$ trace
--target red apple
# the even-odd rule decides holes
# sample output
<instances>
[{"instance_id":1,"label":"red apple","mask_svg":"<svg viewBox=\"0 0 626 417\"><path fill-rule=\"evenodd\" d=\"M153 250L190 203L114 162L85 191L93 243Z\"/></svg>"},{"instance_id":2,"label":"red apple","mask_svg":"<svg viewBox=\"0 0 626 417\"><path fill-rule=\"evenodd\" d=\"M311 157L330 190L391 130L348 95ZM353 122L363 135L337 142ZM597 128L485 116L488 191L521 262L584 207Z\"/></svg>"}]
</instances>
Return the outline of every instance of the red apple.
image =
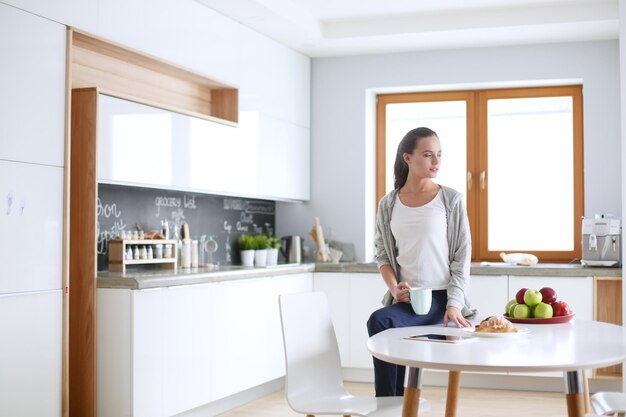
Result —
<instances>
[{"instance_id":1,"label":"red apple","mask_svg":"<svg viewBox=\"0 0 626 417\"><path fill-rule=\"evenodd\" d=\"M545 287L540 289L540 291L542 295L542 302L544 303L551 304L557 301L557 295L555 290L549 287Z\"/></svg>"},{"instance_id":2,"label":"red apple","mask_svg":"<svg viewBox=\"0 0 626 417\"><path fill-rule=\"evenodd\" d=\"M524 304L524 295L528 288L522 288L517 292L515 297L518 304Z\"/></svg>"},{"instance_id":3,"label":"red apple","mask_svg":"<svg viewBox=\"0 0 626 417\"><path fill-rule=\"evenodd\" d=\"M552 304L553 312L554 316L566 316L571 314L572 312L568 304L564 301L557 301Z\"/></svg>"}]
</instances>

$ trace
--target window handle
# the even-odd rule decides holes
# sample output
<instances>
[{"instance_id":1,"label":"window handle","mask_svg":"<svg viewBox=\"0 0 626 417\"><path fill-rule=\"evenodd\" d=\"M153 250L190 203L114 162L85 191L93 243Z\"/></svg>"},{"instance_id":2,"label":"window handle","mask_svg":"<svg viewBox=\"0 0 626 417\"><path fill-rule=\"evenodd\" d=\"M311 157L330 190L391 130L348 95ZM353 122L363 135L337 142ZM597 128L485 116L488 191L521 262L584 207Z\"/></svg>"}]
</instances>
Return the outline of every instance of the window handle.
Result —
<instances>
[{"instance_id":1,"label":"window handle","mask_svg":"<svg viewBox=\"0 0 626 417\"><path fill-rule=\"evenodd\" d=\"M473 176L471 171L468 171L467 174L467 190L470 191L471 191L472 187L472 182Z\"/></svg>"},{"instance_id":2,"label":"window handle","mask_svg":"<svg viewBox=\"0 0 626 417\"><path fill-rule=\"evenodd\" d=\"M485 190L485 182L486 172L484 171L483 170L480 174L480 186L482 190Z\"/></svg>"}]
</instances>

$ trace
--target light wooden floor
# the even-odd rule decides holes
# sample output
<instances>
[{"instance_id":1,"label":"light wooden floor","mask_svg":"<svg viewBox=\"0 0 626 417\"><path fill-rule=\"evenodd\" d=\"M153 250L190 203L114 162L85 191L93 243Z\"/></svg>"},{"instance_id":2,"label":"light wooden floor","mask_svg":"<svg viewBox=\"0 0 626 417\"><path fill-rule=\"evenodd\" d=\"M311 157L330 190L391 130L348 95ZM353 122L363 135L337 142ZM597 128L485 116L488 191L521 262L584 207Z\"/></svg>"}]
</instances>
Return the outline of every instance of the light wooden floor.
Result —
<instances>
[{"instance_id":1,"label":"light wooden floor","mask_svg":"<svg viewBox=\"0 0 626 417\"><path fill-rule=\"evenodd\" d=\"M537 392L473 389L467 389L461 388L458 409L458 417L562 417L567 415L565 398L564 394ZM286 402L284 392L280 391L244 406L221 415L223 417L288 417L303 416L292 411ZM438 387L422 387L422 394L431 404L431 412L424 413L424 417L440 417L444 415L446 389ZM373 384L351 383L346 383L346 388L354 395L374 395Z\"/></svg>"}]
</instances>

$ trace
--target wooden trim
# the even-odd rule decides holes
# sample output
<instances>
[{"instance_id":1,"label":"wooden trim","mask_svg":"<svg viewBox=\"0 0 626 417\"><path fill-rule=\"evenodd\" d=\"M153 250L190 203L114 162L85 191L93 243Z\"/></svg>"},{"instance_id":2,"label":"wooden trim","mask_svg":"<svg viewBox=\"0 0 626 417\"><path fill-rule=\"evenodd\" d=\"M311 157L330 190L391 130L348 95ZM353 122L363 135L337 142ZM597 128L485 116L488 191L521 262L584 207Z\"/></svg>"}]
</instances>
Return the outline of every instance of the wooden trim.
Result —
<instances>
[{"instance_id":1,"label":"wooden trim","mask_svg":"<svg viewBox=\"0 0 626 417\"><path fill-rule=\"evenodd\" d=\"M72 34L72 88L81 88L96 87L123 92L129 95L166 106L227 120L234 123L238 122L238 90L232 86L158 58L84 32L73 29Z\"/></svg>"},{"instance_id":2,"label":"wooden trim","mask_svg":"<svg viewBox=\"0 0 626 417\"><path fill-rule=\"evenodd\" d=\"M64 169L64 173L63 186L64 190L63 199L63 244L62 267L62 287L63 293L62 310L62 376L61 395L62 417L69 417L69 306L69 300L70 296L69 292L70 238L70 184L71 162L71 142L70 138L71 132L71 46L72 32L71 28L67 28L66 35L66 64L65 95Z\"/></svg>"},{"instance_id":3,"label":"wooden trim","mask_svg":"<svg viewBox=\"0 0 626 417\"><path fill-rule=\"evenodd\" d=\"M623 307L622 294L622 281L621 277L594 277L593 286L594 301L593 306L593 319L597 321L615 324L620 326L623 324L622 311ZM593 369L593 378L613 379L621 378L623 374L622 363L608 367Z\"/></svg>"},{"instance_id":4,"label":"wooden trim","mask_svg":"<svg viewBox=\"0 0 626 417\"><path fill-rule=\"evenodd\" d=\"M573 99L573 151L574 157L573 170L574 190L573 217L573 251L539 251L531 249L517 249L516 252L530 252L534 254L543 262L568 262L574 259L580 259L581 253L581 221L584 211L584 171L583 160L584 156L583 141L582 96L582 85L575 86L541 87L510 89L488 90L479 92L478 97L480 142L479 149L479 172L486 172L486 186L479 199L480 208L478 221L479 227L478 238L479 242L477 258L481 260L500 260L499 253L507 249L489 251L488 246L488 182L489 184L487 135L488 125L486 105L488 99L511 98L540 97L571 96Z\"/></svg>"},{"instance_id":5,"label":"wooden trim","mask_svg":"<svg viewBox=\"0 0 626 417\"><path fill-rule=\"evenodd\" d=\"M72 293L70 300L70 340L69 349L70 365L69 369L70 413L71 417L96 417L96 411L96 262L96 209L97 191L96 172L98 90L94 88L76 90L72 92L71 123L71 141L70 240L70 285Z\"/></svg>"},{"instance_id":6,"label":"wooden trim","mask_svg":"<svg viewBox=\"0 0 626 417\"><path fill-rule=\"evenodd\" d=\"M376 127L376 204L377 208L380 201L386 192L386 105L387 103L380 94L377 98Z\"/></svg>"}]
</instances>

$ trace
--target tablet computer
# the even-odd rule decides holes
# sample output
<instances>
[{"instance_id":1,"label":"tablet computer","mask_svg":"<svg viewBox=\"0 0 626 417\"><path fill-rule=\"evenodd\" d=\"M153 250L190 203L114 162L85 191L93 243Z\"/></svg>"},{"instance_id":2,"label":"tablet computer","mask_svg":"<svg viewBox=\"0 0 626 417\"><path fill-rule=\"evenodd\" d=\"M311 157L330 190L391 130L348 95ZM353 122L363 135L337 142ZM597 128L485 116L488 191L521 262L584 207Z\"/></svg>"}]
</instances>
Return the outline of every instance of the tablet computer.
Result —
<instances>
[{"instance_id":1,"label":"tablet computer","mask_svg":"<svg viewBox=\"0 0 626 417\"><path fill-rule=\"evenodd\" d=\"M404 338L408 340L423 341L438 342L447 343L460 343L468 341L474 337L469 337L458 335L454 335L434 334L423 334L406 337Z\"/></svg>"}]
</instances>

